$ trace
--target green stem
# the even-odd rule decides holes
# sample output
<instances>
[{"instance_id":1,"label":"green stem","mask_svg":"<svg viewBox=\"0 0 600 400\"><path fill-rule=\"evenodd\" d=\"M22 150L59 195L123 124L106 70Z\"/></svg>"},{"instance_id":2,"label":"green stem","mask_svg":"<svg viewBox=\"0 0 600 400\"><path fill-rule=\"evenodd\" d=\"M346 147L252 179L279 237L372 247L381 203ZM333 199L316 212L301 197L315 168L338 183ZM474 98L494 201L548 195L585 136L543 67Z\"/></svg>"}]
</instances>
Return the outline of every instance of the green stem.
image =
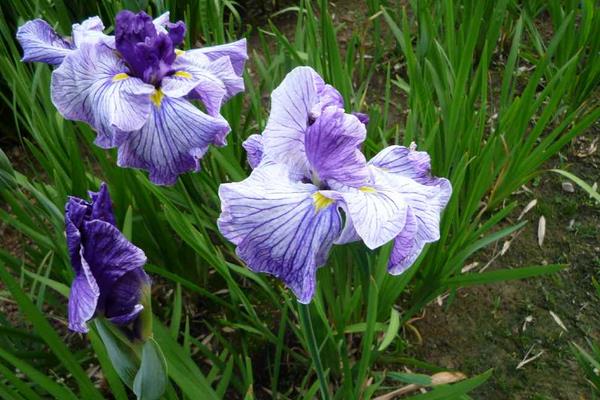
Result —
<instances>
[{"instance_id":1,"label":"green stem","mask_svg":"<svg viewBox=\"0 0 600 400\"><path fill-rule=\"evenodd\" d=\"M328 389L327 383L323 369L320 356L311 320L309 307L311 305L298 303L298 307L301 324L303 327L304 333L308 344L309 352L313 361L315 370L319 381L323 400L330 400L331 398Z\"/></svg>"}]
</instances>

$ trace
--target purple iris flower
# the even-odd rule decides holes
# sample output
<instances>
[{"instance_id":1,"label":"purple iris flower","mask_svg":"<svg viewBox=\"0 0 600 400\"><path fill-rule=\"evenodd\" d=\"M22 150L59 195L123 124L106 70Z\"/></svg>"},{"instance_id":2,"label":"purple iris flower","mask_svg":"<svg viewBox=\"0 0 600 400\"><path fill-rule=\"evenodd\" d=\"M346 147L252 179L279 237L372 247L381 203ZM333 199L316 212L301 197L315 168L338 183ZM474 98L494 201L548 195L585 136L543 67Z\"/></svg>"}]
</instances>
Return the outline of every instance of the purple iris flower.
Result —
<instances>
[{"instance_id":1,"label":"purple iris flower","mask_svg":"<svg viewBox=\"0 0 600 400\"><path fill-rule=\"evenodd\" d=\"M184 22L170 23L168 12L154 20L143 12L136 14L123 10L116 16L115 37L102 34L104 27L98 16L73 26L72 38L62 38L44 21L38 19L28 22L18 29L17 36L24 50L23 61L37 61L57 65L52 75L51 95L54 105L65 118L86 122L97 131L96 144L103 148L118 147L118 166L148 169L150 180L156 184L167 185L174 184L179 174L200 169L199 160L212 144L224 147L230 128L228 123L220 114L220 108L228 99L244 90L243 70L247 55L245 38L233 43L184 51L176 49L183 41L186 29ZM199 100L203 106L202 111L193 104L191 100Z\"/></svg>"},{"instance_id":2,"label":"purple iris flower","mask_svg":"<svg viewBox=\"0 0 600 400\"><path fill-rule=\"evenodd\" d=\"M125 326L135 321L143 308L140 302L143 290L147 290L150 284L150 279L143 269L146 259L143 251L129 242L116 227L110 197L106 186L103 182L98 193L90 192L91 202L70 196L65 206L65 219L67 244L75 276L71 288L68 306L69 329L84 333L88 331L86 322L96 316L104 316L116 325Z\"/></svg>"},{"instance_id":3,"label":"purple iris flower","mask_svg":"<svg viewBox=\"0 0 600 400\"><path fill-rule=\"evenodd\" d=\"M278 88L272 92L271 112L263 135L251 135L244 144L253 173L242 182L222 184L219 190L223 210L217 224L223 235L237 246L236 253L253 271L272 274L282 280L294 293L301 303L309 303L314 295L317 268L325 264L332 245L362 240L371 250L393 240L394 244L388 267L390 274L401 274L415 261L425 244L439 239L440 214L452 194L449 180L430 176L430 156L411 147L389 146L367 162L360 149L366 135L365 123L369 120L364 114L355 115L344 113L342 96L309 67L298 67L289 73ZM345 223L341 217L340 210L345 213Z\"/></svg>"}]
</instances>

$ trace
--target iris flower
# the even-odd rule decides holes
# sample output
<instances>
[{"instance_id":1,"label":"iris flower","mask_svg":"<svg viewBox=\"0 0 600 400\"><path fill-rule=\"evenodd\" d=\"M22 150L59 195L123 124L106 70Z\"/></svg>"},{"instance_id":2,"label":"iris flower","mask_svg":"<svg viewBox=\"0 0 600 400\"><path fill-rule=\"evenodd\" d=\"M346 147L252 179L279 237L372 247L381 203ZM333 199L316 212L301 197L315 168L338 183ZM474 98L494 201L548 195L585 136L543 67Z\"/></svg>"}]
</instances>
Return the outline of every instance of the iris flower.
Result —
<instances>
[{"instance_id":1,"label":"iris flower","mask_svg":"<svg viewBox=\"0 0 600 400\"><path fill-rule=\"evenodd\" d=\"M314 295L317 269L325 263L332 245L362 240L368 248L374 249L393 240L394 244L388 267L390 274L400 274L414 262L426 244L439 239L440 214L451 196L451 185L447 179L431 177L429 156L424 152L416 151L414 147L389 146L367 162L360 149L366 135L366 116L345 113L341 95L309 67L299 67L291 71L271 96L271 112L263 135L253 135L244 143L249 163L254 169L248 178L240 182L221 185L219 191L223 210L217 224L222 234L236 246L237 255L254 271L272 274L283 281L294 293L301 303L309 303ZM342 221L341 210L346 215Z\"/></svg>"},{"instance_id":2,"label":"iris flower","mask_svg":"<svg viewBox=\"0 0 600 400\"><path fill-rule=\"evenodd\" d=\"M86 322L96 316L103 316L115 324L125 326L135 321L143 308L140 302L143 291L148 289L151 280L143 270L146 259L143 251L129 242L116 227L110 197L106 185L102 184L98 193L90 192L91 202L75 197L69 197L65 207L66 238L71 261L75 274L69 297L68 310L69 329L84 333L88 331Z\"/></svg>"},{"instance_id":3,"label":"iris flower","mask_svg":"<svg viewBox=\"0 0 600 400\"><path fill-rule=\"evenodd\" d=\"M59 66L52 73L51 95L54 105L65 118L86 122L97 131L96 144L103 148L118 147L118 166L148 169L150 180L156 184L169 185L175 183L178 175L191 170L199 171L199 161L211 144L224 147L230 126L220 114L221 105L231 97L244 90L242 74L247 55L245 39L228 44L183 51L176 48L183 42L186 28L184 22L170 23L168 12L153 21L144 11L137 14L122 10L116 17L115 37L103 34L104 25L97 16L73 26L72 38L61 38L45 21L37 19L26 23L18 29L17 37L24 50L23 61L38 61ZM198 100L202 103L204 112L194 105L191 100Z\"/></svg>"}]
</instances>

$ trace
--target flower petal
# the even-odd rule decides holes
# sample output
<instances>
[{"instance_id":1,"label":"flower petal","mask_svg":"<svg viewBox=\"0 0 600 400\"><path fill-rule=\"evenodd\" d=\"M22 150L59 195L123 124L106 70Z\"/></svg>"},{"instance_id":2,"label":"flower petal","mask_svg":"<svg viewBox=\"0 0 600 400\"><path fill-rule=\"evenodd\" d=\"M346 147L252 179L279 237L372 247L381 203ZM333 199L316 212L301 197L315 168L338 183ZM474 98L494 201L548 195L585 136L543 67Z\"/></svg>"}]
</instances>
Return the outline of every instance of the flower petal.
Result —
<instances>
[{"instance_id":1,"label":"flower petal","mask_svg":"<svg viewBox=\"0 0 600 400\"><path fill-rule=\"evenodd\" d=\"M229 57L225 56L212 60L203 54L190 55L187 52L182 55L178 56L173 66L178 71L175 75L182 72L197 82L195 89L189 96L200 99L204 104L207 110L210 115L217 115L222 104L235 95L245 90L243 78L236 73Z\"/></svg>"},{"instance_id":2,"label":"flower petal","mask_svg":"<svg viewBox=\"0 0 600 400\"><path fill-rule=\"evenodd\" d=\"M86 234L82 236L83 259L87 262L100 290L99 309L104 310L105 303L115 283L128 272L137 269L141 269L146 262L146 258L143 251L128 241L122 233L114 226L103 221L93 220L84 222L83 230Z\"/></svg>"},{"instance_id":3,"label":"flower petal","mask_svg":"<svg viewBox=\"0 0 600 400\"><path fill-rule=\"evenodd\" d=\"M73 51L71 44L57 34L51 26L45 21L40 19L36 19L27 22L18 29L16 36L24 51L24 55L22 61L29 62L42 62L54 65L60 64L67 55Z\"/></svg>"},{"instance_id":4,"label":"flower petal","mask_svg":"<svg viewBox=\"0 0 600 400\"><path fill-rule=\"evenodd\" d=\"M109 192L106 183L102 182L100 188L98 192L89 192L89 195L92 200L91 219L96 219L107 222L114 226L116 226L112 204Z\"/></svg>"},{"instance_id":5,"label":"flower petal","mask_svg":"<svg viewBox=\"0 0 600 400\"><path fill-rule=\"evenodd\" d=\"M248 137L242 144L247 153L247 159L249 164L253 169L257 167L261 162L263 158L263 137L257 134L253 134Z\"/></svg>"},{"instance_id":6,"label":"flower petal","mask_svg":"<svg viewBox=\"0 0 600 400\"><path fill-rule=\"evenodd\" d=\"M405 226L401 233L395 238L394 243L388 264L388 272L393 275L398 275L402 273L411 266L418 257L426 243L418 239L417 235L418 229L418 222L412 210L409 207Z\"/></svg>"},{"instance_id":7,"label":"flower petal","mask_svg":"<svg viewBox=\"0 0 600 400\"><path fill-rule=\"evenodd\" d=\"M104 25L99 16L95 16L89 18L78 24L73 24L72 29L72 36L75 47L81 47L82 43L85 41L95 42L100 41L114 49L115 47L115 40L113 36L109 36L103 33Z\"/></svg>"},{"instance_id":8,"label":"flower petal","mask_svg":"<svg viewBox=\"0 0 600 400\"><path fill-rule=\"evenodd\" d=\"M343 109L328 106L308 129L305 140L306 154L313 170L321 181L334 181L357 188L367 184L369 177L369 171L367 167L366 160L360 149L366 135L366 129L356 116L344 113Z\"/></svg>"},{"instance_id":9,"label":"flower petal","mask_svg":"<svg viewBox=\"0 0 600 400\"><path fill-rule=\"evenodd\" d=\"M247 42L245 38L231 43L195 49L186 51L186 55L193 57L200 54L205 56L214 61L224 56L228 57L230 60L235 72L238 76L242 76L245 63L248 58L247 51Z\"/></svg>"},{"instance_id":10,"label":"flower petal","mask_svg":"<svg viewBox=\"0 0 600 400\"><path fill-rule=\"evenodd\" d=\"M219 193L222 203L222 212L218 222L219 229L226 238L237 245L236 253L253 271L272 274L283 281L294 293L300 303L309 303L314 294L317 268L324 264L328 253L340 229L340 217L334 202L324 197L314 185L299 183L290 180L285 167L279 164L267 164L256 168L248 178L241 182L220 185Z\"/></svg>"},{"instance_id":11,"label":"flower petal","mask_svg":"<svg viewBox=\"0 0 600 400\"><path fill-rule=\"evenodd\" d=\"M135 319L144 308L140 303L143 285L149 284L150 279L146 273L141 269L136 269L128 272L118 279L112 287L110 294L106 299L104 310L105 315L114 323L118 325L127 325Z\"/></svg>"},{"instance_id":12,"label":"flower petal","mask_svg":"<svg viewBox=\"0 0 600 400\"><path fill-rule=\"evenodd\" d=\"M342 205L346 212L347 219L345 228L340 237L345 242L351 241L355 237L352 228L370 249L374 249L394 239L402 230L405 224L408 206L405 200L399 193L378 186L376 187L364 187L359 189L344 187L339 190L326 192L326 196L342 201Z\"/></svg>"},{"instance_id":13,"label":"flower petal","mask_svg":"<svg viewBox=\"0 0 600 400\"><path fill-rule=\"evenodd\" d=\"M94 316L100 294L99 287L90 270L89 264L81 256L82 264L82 268L73 281L69 295L68 308L68 326L70 330L82 333L86 333L88 330L86 322Z\"/></svg>"},{"instance_id":14,"label":"flower petal","mask_svg":"<svg viewBox=\"0 0 600 400\"><path fill-rule=\"evenodd\" d=\"M140 129L148 118L151 106L150 95L154 91L154 87L145 83L139 79L127 75L128 69L122 60L116 56L114 51L104 44L83 42L80 49L70 54L52 74L51 93L53 102L60 113L67 119L84 121L91 125L98 133L96 144L101 147L108 148L119 145L125 132Z\"/></svg>"},{"instance_id":15,"label":"flower petal","mask_svg":"<svg viewBox=\"0 0 600 400\"><path fill-rule=\"evenodd\" d=\"M265 153L275 161L287 165L293 175L310 177L309 165L305 152L305 135L309 125L310 112L314 105L319 103L318 89L317 84L322 84L322 80L311 67L297 67L288 74L277 88L271 93L271 111L263 134L264 138Z\"/></svg>"},{"instance_id":16,"label":"flower petal","mask_svg":"<svg viewBox=\"0 0 600 400\"><path fill-rule=\"evenodd\" d=\"M159 94L146 124L138 131L130 132L125 142L120 146L118 156L118 165L124 167L142 168L150 172L149 177L153 183L161 185L170 185L175 183L178 175L193 170L199 170L199 160L204 154L212 143L223 144L225 136L230 130L227 121L220 117L212 117L202 112L185 99L177 98L163 97Z\"/></svg>"}]
</instances>

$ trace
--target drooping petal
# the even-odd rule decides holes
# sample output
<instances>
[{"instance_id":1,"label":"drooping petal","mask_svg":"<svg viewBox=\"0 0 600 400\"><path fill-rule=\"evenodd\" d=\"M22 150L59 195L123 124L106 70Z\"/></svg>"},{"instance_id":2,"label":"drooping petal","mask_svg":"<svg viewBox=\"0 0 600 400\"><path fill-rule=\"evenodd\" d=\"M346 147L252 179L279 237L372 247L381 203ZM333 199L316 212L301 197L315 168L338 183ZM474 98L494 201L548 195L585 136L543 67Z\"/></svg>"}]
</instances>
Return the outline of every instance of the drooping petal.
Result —
<instances>
[{"instance_id":1,"label":"drooping petal","mask_svg":"<svg viewBox=\"0 0 600 400\"><path fill-rule=\"evenodd\" d=\"M84 220L89 212L90 204L81 199L74 197L69 197L65 206L65 230L67 246L71 261L72 266L75 272L79 273L81 269L81 258L80 254L81 244L81 235L80 228L82 225Z\"/></svg>"},{"instance_id":2,"label":"drooping petal","mask_svg":"<svg viewBox=\"0 0 600 400\"><path fill-rule=\"evenodd\" d=\"M412 265L419 255L424 247L425 243L419 239L417 235L418 229L418 222L413 211L409 208L406 221L405 226L401 233L395 238L394 243L388 264L388 270L391 275L398 275L402 273Z\"/></svg>"},{"instance_id":3,"label":"drooping petal","mask_svg":"<svg viewBox=\"0 0 600 400\"><path fill-rule=\"evenodd\" d=\"M199 170L199 160L207 150L209 145L214 143L223 144L225 136L229 131L229 126L226 120L220 117L213 117L203 113L184 98L170 98L158 92L154 97L154 103L147 123L138 131L130 132L125 142L119 147L118 158L118 165L124 167L142 168L149 171L149 178L153 183L161 185L173 185L179 175L186 172Z\"/></svg>"},{"instance_id":4,"label":"drooping petal","mask_svg":"<svg viewBox=\"0 0 600 400\"><path fill-rule=\"evenodd\" d=\"M327 196L341 201L346 214L346 225L341 235L342 240L346 242L351 241L355 236L353 229L364 242L367 247L374 249L392 240L401 232L405 225L408 205L403 197L398 193L379 186L366 186L358 189L347 187L334 191L328 191Z\"/></svg>"},{"instance_id":5,"label":"drooping petal","mask_svg":"<svg viewBox=\"0 0 600 400\"><path fill-rule=\"evenodd\" d=\"M256 168L248 178L241 182L220 185L219 193L222 204L222 212L218 222L219 229L226 238L237 245L236 253L253 271L272 274L283 281L294 293L300 303L308 303L312 299L315 288L317 268L324 264L328 253L340 229L340 217L334 202L321 194L315 186L290 180L285 167L279 164L267 164Z\"/></svg>"},{"instance_id":6,"label":"drooping petal","mask_svg":"<svg viewBox=\"0 0 600 400\"><path fill-rule=\"evenodd\" d=\"M71 53L52 74L51 93L53 103L61 114L67 119L83 121L91 125L98 133L95 144L106 149L119 145L123 138L123 133L139 129L146 123L151 109L150 94L154 92L154 87L145 83L139 79L127 75L127 67L114 51L104 44L84 42L78 51Z\"/></svg>"},{"instance_id":7,"label":"drooping petal","mask_svg":"<svg viewBox=\"0 0 600 400\"><path fill-rule=\"evenodd\" d=\"M96 42L100 41L114 49L115 47L115 41L114 36L110 36L103 33L104 25L100 17L96 16L87 19L80 23L73 24L72 29L72 36L75 47L80 47L84 41Z\"/></svg>"},{"instance_id":8,"label":"drooping petal","mask_svg":"<svg viewBox=\"0 0 600 400\"><path fill-rule=\"evenodd\" d=\"M277 88L271 93L271 111L263 134L264 138L264 150L270 159L288 166L292 174L310 177L309 165L305 151L305 135L308 128L311 109L319 102L317 83L323 81L311 67L297 67L289 73Z\"/></svg>"},{"instance_id":9,"label":"drooping petal","mask_svg":"<svg viewBox=\"0 0 600 400\"><path fill-rule=\"evenodd\" d=\"M57 34L51 26L45 21L40 19L36 19L27 22L18 29L16 36L24 51L24 53L22 61L31 62L42 62L53 65L57 65L61 63L66 56L73 51L70 43Z\"/></svg>"},{"instance_id":10,"label":"drooping petal","mask_svg":"<svg viewBox=\"0 0 600 400\"><path fill-rule=\"evenodd\" d=\"M100 290L100 296L98 302L98 308L104 310L106 300L116 282L124 275L130 271L137 269L141 269L146 262L146 258L143 251L128 241L125 237L117 228L110 224L99 220L84 221L83 230L85 234L82 238L83 257L88 264Z\"/></svg>"},{"instance_id":11,"label":"drooping petal","mask_svg":"<svg viewBox=\"0 0 600 400\"><path fill-rule=\"evenodd\" d=\"M247 159L249 164L253 169L257 167L261 162L263 158L263 139L262 135L254 134L248 137L242 144L247 154Z\"/></svg>"},{"instance_id":12,"label":"drooping petal","mask_svg":"<svg viewBox=\"0 0 600 400\"><path fill-rule=\"evenodd\" d=\"M355 116L344 113L343 109L328 106L308 129L305 140L306 155L313 170L321 181L333 181L357 188L367 184L369 177L369 172L365 158L361 151L360 147L366 136L366 130L364 126Z\"/></svg>"},{"instance_id":13,"label":"drooping petal","mask_svg":"<svg viewBox=\"0 0 600 400\"><path fill-rule=\"evenodd\" d=\"M204 55L211 60L216 60L224 56L228 57L230 60L235 72L238 76L242 76L245 63L248 58L247 51L247 42L245 38L231 43L195 49L186 51L186 56L195 57L198 55Z\"/></svg>"},{"instance_id":14,"label":"drooping petal","mask_svg":"<svg viewBox=\"0 0 600 400\"><path fill-rule=\"evenodd\" d=\"M142 269L136 269L128 272L118 279L112 287L110 293L106 298L104 306L104 314L114 323L118 325L126 325L133 321L144 308L140 303L140 299L142 294L142 285L149 285L150 279Z\"/></svg>"},{"instance_id":15,"label":"drooping petal","mask_svg":"<svg viewBox=\"0 0 600 400\"><path fill-rule=\"evenodd\" d=\"M80 271L76 276L72 284L69 296L68 307L68 325L70 330L82 333L86 333L88 330L86 322L90 320L95 314L100 293L99 287L94 278L86 261L81 257L82 266Z\"/></svg>"}]
</instances>

